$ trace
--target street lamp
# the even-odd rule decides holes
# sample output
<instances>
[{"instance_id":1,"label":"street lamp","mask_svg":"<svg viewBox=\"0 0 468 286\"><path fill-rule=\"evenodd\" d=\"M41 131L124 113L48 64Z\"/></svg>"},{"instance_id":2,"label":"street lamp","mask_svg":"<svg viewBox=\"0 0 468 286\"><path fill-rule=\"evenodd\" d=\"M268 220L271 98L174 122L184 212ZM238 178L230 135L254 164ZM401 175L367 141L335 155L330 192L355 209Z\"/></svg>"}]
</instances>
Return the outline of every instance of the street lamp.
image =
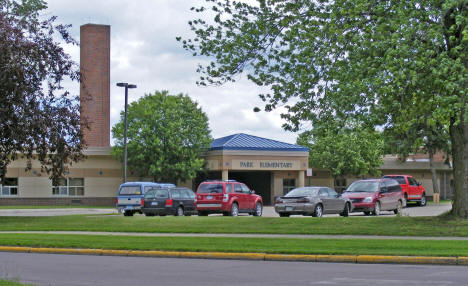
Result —
<instances>
[{"instance_id":1,"label":"street lamp","mask_svg":"<svg viewBox=\"0 0 468 286\"><path fill-rule=\"evenodd\" d=\"M125 87L125 99L124 118L124 154L123 179L123 183L127 182L126 181L127 153L127 111L128 93L128 89L131 88L136 88L137 86L133 84L123 83L117 83L118 88L119 87Z\"/></svg>"}]
</instances>

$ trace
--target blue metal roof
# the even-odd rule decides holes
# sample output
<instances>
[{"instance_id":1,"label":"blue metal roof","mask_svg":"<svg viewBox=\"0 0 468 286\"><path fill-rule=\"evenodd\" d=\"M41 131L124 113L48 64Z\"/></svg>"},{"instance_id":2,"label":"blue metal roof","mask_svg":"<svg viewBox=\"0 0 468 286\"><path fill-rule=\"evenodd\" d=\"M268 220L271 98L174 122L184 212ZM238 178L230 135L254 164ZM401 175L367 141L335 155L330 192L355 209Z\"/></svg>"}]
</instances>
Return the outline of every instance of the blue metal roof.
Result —
<instances>
[{"instance_id":1,"label":"blue metal roof","mask_svg":"<svg viewBox=\"0 0 468 286\"><path fill-rule=\"evenodd\" d=\"M216 139L212 142L210 146L210 150L249 150L272 151L297 151L308 152L308 148L303 146L291 144L269 139L250 135L242 133L232 135Z\"/></svg>"}]
</instances>

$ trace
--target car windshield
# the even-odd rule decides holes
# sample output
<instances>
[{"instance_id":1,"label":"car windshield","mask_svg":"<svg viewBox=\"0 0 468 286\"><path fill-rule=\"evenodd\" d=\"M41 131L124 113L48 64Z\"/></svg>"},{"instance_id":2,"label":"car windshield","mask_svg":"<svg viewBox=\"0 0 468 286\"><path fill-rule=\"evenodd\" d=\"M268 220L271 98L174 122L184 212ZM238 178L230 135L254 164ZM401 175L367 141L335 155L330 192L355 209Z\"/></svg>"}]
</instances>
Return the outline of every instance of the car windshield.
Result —
<instances>
[{"instance_id":1,"label":"car windshield","mask_svg":"<svg viewBox=\"0 0 468 286\"><path fill-rule=\"evenodd\" d=\"M122 195L140 195L141 193L140 186L124 186L122 187L121 188L119 194Z\"/></svg>"},{"instance_id":2,"label":"car windshield","mask_svg":"<svg viewBox=\"0 0 468 286\"><path fill-rule=\"evenodd\" d=\"M355 192L353 193L362 192L376 192L378 191L379 183L378 181L360 181L352 183L348 188L347 188L345 192Z\"/></svg>"},{"instance_id":3,"label":"car windshield","mask_svg":"<svg viewBox=\"0 0 468 286\"><path fill-rule=\"evenodd\" d=\"M286 197L291 197L308 196L317 196L317 191L318 193L319 188L297 188L292 190L286 194Z\"/></svg>"},{"instance_id":4,"label":"car windshield","mask_svg":"<svg viewBox=\"0 0 468 286\"><path fill-rule=\"evenodd\" d=\"M222 193L223 191L223 184L215 183L210 183L208 184L203 184L199 187L198 192L199 193Z\"/></svg>"},{"instance_id":5,"label":"car windshield","mask_svg":"<svg viewBox=\"0 0 468 286\"><path fill-rule=\"evenodd\" d=\"M390 178L395 180L398 181L399 184L406 184L405 178L402 176L384 176L384 178Z\"/></svg>"}]
</instances>

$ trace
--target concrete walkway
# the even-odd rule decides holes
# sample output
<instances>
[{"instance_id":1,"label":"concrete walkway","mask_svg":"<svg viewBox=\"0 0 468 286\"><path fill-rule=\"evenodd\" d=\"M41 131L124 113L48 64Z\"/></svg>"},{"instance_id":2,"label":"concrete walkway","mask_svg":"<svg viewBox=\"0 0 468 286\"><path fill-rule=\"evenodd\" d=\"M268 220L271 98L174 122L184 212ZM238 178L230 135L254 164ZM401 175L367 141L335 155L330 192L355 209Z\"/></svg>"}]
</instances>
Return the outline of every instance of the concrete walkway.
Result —
<instances>
[{"instance_id":1,"label":"concrete walkway","mask_svg":"<svg viewBox=\"0 0 468 286\"><path fill-rule=\"evenodd\" d=\"M205 233L207 234L199 233L148 233L126 232L101 232L79 231L0 231L0 234L7 233L39 234L60 234L83 235L93 235L126 236L149 237L224 237L247 238L288 238L311 239L380 239L403 240L451 240L468 241L468 237L438 237L416 236L386 236L364 235L305 235L297 234L299 235L289 234L219 234Z\"/></svg>"}]
</instances>

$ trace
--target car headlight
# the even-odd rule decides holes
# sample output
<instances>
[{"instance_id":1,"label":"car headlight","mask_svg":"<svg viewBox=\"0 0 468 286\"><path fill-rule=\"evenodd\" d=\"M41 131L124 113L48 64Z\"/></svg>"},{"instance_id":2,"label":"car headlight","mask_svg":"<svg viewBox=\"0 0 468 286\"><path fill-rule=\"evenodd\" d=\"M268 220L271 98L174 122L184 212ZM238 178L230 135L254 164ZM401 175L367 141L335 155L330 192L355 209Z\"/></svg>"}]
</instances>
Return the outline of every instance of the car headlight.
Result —
<instances>
[{"instance_id":1,"label":"car headlight","mask_svg":"<svg viewBox=\"0 0 468 286\"><path fill-rule=\"evenodd\" d=\"M365 202L372 202L373 198L374 197L367 197L362 201Z\"/></svg>"}]
</instances>

